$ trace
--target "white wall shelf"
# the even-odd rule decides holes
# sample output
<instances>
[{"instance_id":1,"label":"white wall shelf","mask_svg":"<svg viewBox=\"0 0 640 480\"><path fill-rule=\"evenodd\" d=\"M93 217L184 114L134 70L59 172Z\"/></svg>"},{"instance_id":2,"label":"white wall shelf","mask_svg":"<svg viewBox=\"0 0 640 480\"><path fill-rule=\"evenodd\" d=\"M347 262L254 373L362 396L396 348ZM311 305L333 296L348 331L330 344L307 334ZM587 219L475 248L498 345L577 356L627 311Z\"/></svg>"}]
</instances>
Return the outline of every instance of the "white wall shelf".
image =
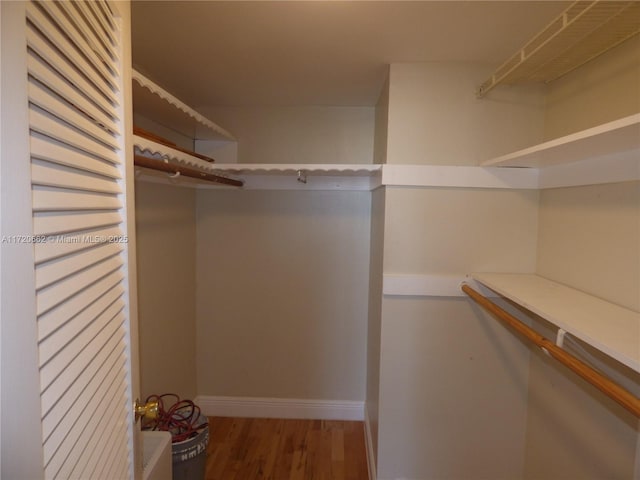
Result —
<instances>
[{"instance_id":1,"label":"white wall shelf","mask_svg":"<svg viewBox=\"0 0 640 480\"><path fill-rule=\"evenodd\" d=\"M485 287L468 276L464 274L446 274L442 273L430 274L411 274L385 273L383 276L383 294L390 296L457 297L464 297L465 293L460 288L461 284L465 282L478 291L487 297L495 297L497 294Z\"/></svg>"},{"instance_id":2,"label":"white wall shelf","mask_svg":"<svg viewBox=\"0 0 640 480\"><path fill-rule=\"evenodd\" d=\"M640 179L640 156L629 156L624 153L607 157L606 163L596 158L577 163L556 165L548 168L508 168L424 165L334 164L231 164L209 163L190 155L141 137L134 136L135 146L139 154L173 161L219 175L244 180L244 189L255 190L330 190L371 191L381 186L398 187L451 188L474 188L527 190L613 183ZM184 186L200 186L207 189L208 184L191 180L184 182Z\"/></svg>"},{"instance_id":3,"label":"white wall shelf","mask_svg":"<svg viewBox=\"0 0 640 480\"><path fill-rule=\"evenodd\" d=\"M235 141L233 135L183 102L134 69L132 73L133 83L133 104L134 112L161 124L193 140L222 140Z\"/></svg>"},{"instance_id":4,"label":"white wall shelf","mask_svg":"<svg viewBox=\"0 0 640 480\"><path fill-rule=\"evenodd\" d=\"M485 168L474 166L417 165L384 164L382 171L382 184L388 186L475 188L520 189L538 189L538 172L534 169L523 169L517 168L509 169Z\"/></svg>"},{"instance_id":5,"label":"white wall shelf","mask_svg":"<svg viewBox=\"0 0 640 480\"><path fill-rule=\"evenodd\" d=\"M521 150L482 162L481 166L522 167L529 167L544 168L600 158L604 163L613 155L622 155L626 158L637 161L640 157L640 113L639 113L552 140Z\"/></svg>"},{"instance_id":6,"label":"white wall shelf","mask_svg":"<svg viewBox=\"0 0 640 480\"><path fill-rule=\"evenodd\" d=\"M184 152L139 136L133 134L134 153L138 155L152 159L164 161L171 164L188 167L199 171L234 180L234 178L219 172L215 169L214 164L201 159ZM213 185L208 181L180 176L176 177L167 175L167 173L155 171L148 168L136 167L136 171L139 179L157 183L169 183L174 185L194 187L205 184L218 188L238 188L235 186L224 186L219 184Z\"/></svg>"},{"instance_id":7,"label":"white wall shelf","mask_svg":"<svg viewBox=\"0 0 640 480\"><path fill-rule=\"evenodd\" d=\"M582 292L533 274L474 273L470 276L492 290L520 305L572 335L634 370L640 373L640 313L619 306Z\"/></svg>"},{"instance_id":8,"label":"white wall shelf","mask_svg":"<svg viewBox=\"0 0 640 480\"><path fill-rule=\"evenodd\" d=\"M137 154L151 158L160 159L175 162L187 166L203 170L209 172L213 172L213 163L201 159L187 153L136 135L132 135L136 155Z\"/></svg>"},{"instance_id":9,"label":"white wall shelf","mask_svg":"<svg viewBox=\"0 0 640 480\"><path fill-rule=\"evenodd\" d=\"M244 189L278 190L337 190L370 191L382 185L380 180L382 165L366 164L217 164L212 164L212 172L225 176L231 175L244 181Z\"/></svg>"},{"instance_id":10,"label":"white wall shelf","mask_svg":"<svg viewBox=\"0 0 640 480\"><path fill-rule=\"evenodd\" d=\"M481 97L498 85L503 84L507 85L538 82L550 82L566 74L626 40L640 31L640 2L600 0L592 1L579 0L574 2L563 12L499 67L477 90L477 95Z\"/></svg>"}]
</instances>

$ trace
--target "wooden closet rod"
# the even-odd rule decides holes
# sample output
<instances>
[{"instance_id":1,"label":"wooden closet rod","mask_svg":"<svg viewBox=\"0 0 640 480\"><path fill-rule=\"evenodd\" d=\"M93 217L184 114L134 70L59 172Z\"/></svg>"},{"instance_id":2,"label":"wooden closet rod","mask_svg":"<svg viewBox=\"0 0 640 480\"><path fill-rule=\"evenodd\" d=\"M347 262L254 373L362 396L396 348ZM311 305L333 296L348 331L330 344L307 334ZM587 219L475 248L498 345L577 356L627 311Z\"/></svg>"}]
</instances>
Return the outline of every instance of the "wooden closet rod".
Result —
<instances>
[{"instance_id":1,"label":"wooden closet rod","mask_svg":"<svg viewBox=\"0 0 640 480\"><path fill-rule=\"evenodd\" d=\"M532 342L575 373L625 408L637 417L640 417L640 398L636 397L628 391L546 338L536 332L528 326L476 291L467 284L463 284L461 288L469 297L486 310L491 313L505 324Z\"/></svg>"},{"instance_id":2,"label":"wooden closet rod","mask_svg":"<svg viewBox=\"0 0 640 480\"><path fill-rule=\"evenodd\" d=\"M180 175L219 184L241 187L244 185L243 181L232 179L186 167L168 163L163 161L150 158L139 155L134 155L134 165L145 168L166 172L171 174L180 173Z\"/></svg>"}]
</instances>

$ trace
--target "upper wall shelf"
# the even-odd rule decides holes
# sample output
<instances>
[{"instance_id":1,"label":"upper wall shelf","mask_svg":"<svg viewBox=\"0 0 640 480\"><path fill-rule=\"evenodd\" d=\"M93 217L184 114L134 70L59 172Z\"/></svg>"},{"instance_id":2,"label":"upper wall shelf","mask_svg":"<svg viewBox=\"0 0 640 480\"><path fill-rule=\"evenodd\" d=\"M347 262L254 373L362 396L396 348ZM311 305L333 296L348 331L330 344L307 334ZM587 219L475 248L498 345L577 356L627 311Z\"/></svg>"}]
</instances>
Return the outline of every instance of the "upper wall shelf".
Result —
<instances>
[{"instance_id":1,"label":"upper wall shelf","mask_svg":"<svg viewBox=\"0 0 640 480\"><path fill-rule=\"evenodd\" d=\"M640 1L578 0L573 3L560 15L496 70L493 75L477 89L477 95L481 97L500 84L509 84L550 82L566 74L626 40L640 31Z\"/></svg>"},{"instance_id":2,"label":"upper wall shelf","mask_svg":"<svg viewBox=\"0 0 640 480\"><path fill-rule=\"evenodd\" d=\"M214 168L214 164L203 160L182 150L178 150L166 145L158 143L150 139L134 134L132 138L136 154L138 154L152 158L179 163L191 167L211 172Z\"/></svg>"},{"instance_id":3,"label":"upper wall shelf","mask_svg":"<svg viewBox=\"0 0 640 480\"><path fill-rule=\"evenodd\" d=\"M185 186L194 186L206 183L215 183L218 189L220 185L238 187L243 186L243 182L214 171L214 164L201 159L183 150L178 150L171 147L134 134L133 137L135 165L144 168L144 172L138 168L137 171L144 174L146 178L156 181L160 180L169 181L174 184L178 183ZM174 173L180 171L184 172L182 178ZM174 172L168 177L165 172ZM185 175L192 178L184 178ZM164 172L160 174L157 170Z\"/></svg>"},{"instance_id":4,"label":"upper wall shelf","mask_svg":"<svg viewBox=\"0 0 640 480\"><path fill-rule=\"evenodd\" d=\"M230 175L243 180L245 189L301 190L337 190L370 191L381 185L381 175L382 165L368 164L217 164L211 164L213 172L223 175Z\"/></svg>"},{"instance_id":5,"label":"upper wall shelf","mask_svg":"<svg viewBox=\"0 0 640 480\"><path fill-rule=\"evenodd\" d=\"M635 114L630 116L559 138L528 148L482 162L481 166L530 167L541 168L595 158L601 156L628 152L637 159L640 148L640 114Z\"/></svg>"},{"instance_id":6,"label":"upper wall shelf","mask_svg":"<svg viewBox=\"0 0 640 480\"><path fill-rule=\"evenodd\" d=\"M517 274L473 273L472 277L479 282L503 296L513 301L572 335L634 370L640 373L640 313L619 306L533 274Z\"/></svg>"},{"instance_id":7,"label":"upper wall shelf","mask_svg":"<svg viewBox=\"0 0 640 480\"><path fill-rule=\"evenodd\" d=\"M134 112L157 122L191 139L198 140L224 140L235 141L233 135L196 111L149 79L134 69L132 73L133 83L133 102Z\"/></svg>"}]
</instances>

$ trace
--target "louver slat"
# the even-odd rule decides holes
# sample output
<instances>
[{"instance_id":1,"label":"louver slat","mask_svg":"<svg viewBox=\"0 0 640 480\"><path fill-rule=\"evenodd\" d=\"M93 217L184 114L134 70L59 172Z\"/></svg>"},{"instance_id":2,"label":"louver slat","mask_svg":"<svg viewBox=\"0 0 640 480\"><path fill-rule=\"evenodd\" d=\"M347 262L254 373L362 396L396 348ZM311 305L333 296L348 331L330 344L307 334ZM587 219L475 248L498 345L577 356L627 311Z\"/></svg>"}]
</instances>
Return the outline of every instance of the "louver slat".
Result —
<instances>
[{"instance_id":1,"label":"louver slat","mask_svg":"<svg viewBox=\"0 0 640 480\"><path fill-rule=\"evenodd\" d=\"M82 230L89 230L118 224L120 219L118 212L66 212L62 213L54 212L49 212L37 213L34 217L34 232L38 235L60 235L72 232L76 233ZM116 232L109 231L109 235L120 235L120 230ZM37 243L36 248L36 257L38 257L37 252L39 247L45 246ZM86 232L99 235L103 232ZM79 244L81 239L72 239ZM44 260L38 258L38 262Z\"/></svg>"},{"instance_id":2,"label":"louver slat","mask_svg":"<svg viewBox=\"0 0 640 480\"><path fill-rule=\"evenodd\" d=\"M80 26L85 21L75 12L68 11L63 13L60 9L68 10L69 2L39 2L37 5L48 13L40 13L39 10L29 17L41 29L49 34L49 38L55 39L63 35L72 41L67 44L76 51L73 57L82 57L87 61L93 71L100 76L102 82L109 88L115 90L117 85L115 78L113 66L109 67L104 62L96 53L93 45L91 45L74 24L70 22L64 13L70 15ZM55 19L55 24L48 21L47 14ZM62 43L61 38L57 43Z\"/></svg>"},{"instance_id":3,"label":"louver slat","mask_svg":"<svg viewBox=\"0 0 640 480\"><path fill-rule=\"evenodd\" d=\"M84 290L82 295L74 297L39 317L39 339L47 338L53 332L58 328L64 325L99 298L109 290L121 284L124 277L121 271L115 271Z\"/></svg>"},{"instance_id":4,"label":"louver slat","mask_svg":"<svg viewBox=\"0 0 640 480\"><path fill-rule=\"evenodd\" d=\"M46 242L40 243L36 243L34 249L36 264L62 257L83 250L94 247L99 244L109 241L124 239L119 227L108 227L89 231L55 235L36 238L44 238L51 239ZM112 224L112 213L108 213L103 218L102 214L95 214L95 219L96 223Z\"/></svg>"},{"instance_id":5,"label":"louver slat","mask_svg":"<svg viewBox=\"0 0 640 480\"><path fill-rule=\"evenodd\" d=\"M112 31L112 26L104 15L104 13L98 4L93 2L82 3L84 4L82 5L90 7L92 13L99 24L102 30L109 38L109 43L111 47L115 47L117 45L117 41L114 37ZM117 53L112 49L113 59L117 58Z\"/></svg>"},{"instance_id":6,"label":"louver slat","mask_svg":"<svg viewBox=\"0 0 640 480\"><path fill-rule=\"evenodd\" d=\"M41 314L60 304L65 300L71 297L82 293L86 285L90 285L122 267L122 262L120 254L108 258L73 275L57 282L56 283L38 291L36 301L38 314Z\"/></svg>"},{"instance_id":7,"label":"louver slat","mask_svg":"<svg viewBox=\"0 0 640 480\"><path fill-rule=\"evenodd\" d=\"M76 44L72 43L66 35L70 33L75 36L72 31L62 30L60 26L53 23L51 19L41 11L37 5L47 8L53 9L52 2L41 2L36 4L31 3L27 12L29 20L34 27L41 32L43 36L51 42L59 52L63 54L67 59L67 63L66 68L71 68L79 71L85 76L100 90L101 94L115 102L117 99L114 89L113 80L109 81L104 75L110 76L104 67L99 66L101 62L97 58L94 53L87 58ZM60 15L55 19L63 21L64 17ZM82 48L86 49L89 47L83 46Z\"/></svg>"},{"instance_id":8,"label":"louver slat","mask_svg":"<svg viewBox=\"0 0 640 480\"><path fill-rule=\"evenodd\" d=\"M114 179L108 178L53 164L46 162L40 162L34 159L32 162L32 183L35 185L57 187L68 189L83 190L98 193L107 193L116 194L121 193L121 189L118 183Z\"/></svg>"},{"instance_id":9,"label":"louver slat","mask_svg":"<svg viewBox=\"0 0 640 480\"><path fill-rule=\"evenodd\" d=\"M112 164L90 156L84 152L70 148L69 146L53 141L53 139L40 136L36 134L32 134L30 141L32 158L43 160L53 163L78 169L116 179L120 179L120 172L117 167Z\"/></svg>"},{"instance_id":10,"label":"louver slat","mask_svg":"<svg viewBox=\"0 0 640 480\"><path fill-rule=\"evenodd\" d=\"M88 470L92 472L100 464L106 452L101 449L106 445L114 446L113 438L117 438L122 435L122 431L126 428L124 423L115 414L123 409L117 401L112 404L108 405L103 419L102 417L94 428L98 431L104 431L110 426L117 426L117 428L111 428L107 436L98 438L94 435L90 435L90 432L80 437L79 442L83 442L86 447L83 452L83 454L77 461L72 458L67 460L66 464L63 466L61 478L76 478L80 479L91 478L127 478L126 474L112 477L100 476L85 472Z\"/></svg>"},{"instance_id":11,"label":"louver slat","mask_svg":"<svg viewBox=\"0 0 640 480\"><path fill-rule=\"evenodd\" d=\"M67 123L75 129L90 137L94 141L98 141L108 147L113 149L117 148L117 143L110 132L105 130L96 124L76 106L67 103L60 99L50 90L37 81L30 80L28 85L29 99L33 104L37 105L43 110L51 113Z\"/></svg>"},{"instance_id":12,"label":"louver slat","mask_svg":"<svg viewBox=\"0 0 640 480\"><path fill-rule=\"evenodd\" d=\"M40 187L35 185L33 189L33 208L35 212L45 211L97 210L120 209L122 206L121 200L114 195L78 192L73 190L69 190L55 189L47 187Z\"/></svg>"},{"instance_id":13,"label":"louver slat","mask_svg":"<svg viewBox=\"0 0 640 480\"><path fill-rule=\"evenodd\" d=\"M119 163L118 157L115 151L74 129L69 125L60 121L60 119L45 111L36 106L32 106L29 113L31 129L44 135L86 152L103 160L115 164Z\"/></svg>"},{"instance_id":14,"label":"louver slat","mask_svg":"<svg viewBox=\"0 0 640 480\"><path fill-rule=\"evenodd\" d=\"M59 349L58 340L58 336L64 336L67 338L74 338L88 326L91 321L99 316L109 307L116 302L122 302L121 298L124 292L122 285L118 284L107 291L80 313L72 318L53 333L45 338L40 343L40 364L43 365L47 363L57 354Z\"/></svg>"},{"instance_id":15,"label":"louver slat","mask_svg":"<svg viewBox=\"0 0 640 480\"><path fill-rule=\"evenodd\" d=\"M83 15L89 26L82 24L77 24L78 29L82 32L83 36L89 41L92 46L94 51L102 57L104 62L110 63L112 68L114 67L113 62L117 57L113 49L115 38L110 29L105 29L98 23L93 11L89 6L90 2L69 2L61 5L68 8L72 5ZM119 72L113 72L116 74Z\"/></svg>"},{"instance_id":16,"label":"louver slat","mask_svg":"<svg viewBox=\"0 0 640 480\"><path fill-rule=\"evenodd\" d=\"M45 441L45 445L49 444L45 449L45 457L50 457L49 452L55 451L70 431L77 419L68 415L69 412L73 411L77 412L83 406L97 403L98 399L106 393L103 389L105 383L109 384L118 373L109 371L109 377L104 378L94 375L87 377L86 383L75 382L63 396L65 402L59 402L51 409L43 420L43 434ZM104 313L107 321L113 317L111 310L116 310L118 305Z\"/></svg>"},{"instance_id":17,"label":"louver slat","mask_svg":"<svg viewBox=\"0 0 640 480\"><path fill-rule=\"evenodd\" d=\"M104 431L105 425L112 427L107 437L98 437L87 434L80 439L81 443L86 437L88 441L83 457L77 462L68 461L67 464L74 467L67 475L66 464L61 471L65 474L61 478L76 478L80 479L91 478L102 478L106 479L115 478L127 478L126 472L115 476L99 475L94 473L97 469L102 469L106 460L107 460L105 446L115 447L117 445L113 438L118 438L123 435L126 430L125 419L115 414L123 410L123 406L115 401L113 407L106 411L104 415L108 415L108 422L99 421L95 428L98 431ZM124 452L119 454L124 456ZM127 448L123 446L119 448Z\"/></svg>"},{"instance_id":18,"label":"louver slat","mask_svg":"<svg viewBox=\"0 0 640 480\"><path fill-rule=\"evenodd\" d=\"M102 126L112 132L117 132L117 128L112 118L107 114L93 102L86 98L79 89L72 85L62 76L54 70L41 58L35 55L28 57L28 68L29 74L40 82L47 85L57 94L70 103L74 105L91 119L95 123Z\"/></svg>"},{"instance_id":19,"label":"louver slat","mask_svg":"<svg viewBox=\"0 0 640 480\"><path fill-rule=\"evenodd\" d=\"M49 41L42 33L37 30L32 30L28 40L28 46L32 50L31 55L34 52L43 59L51 70L64 78L81 93L98 106L107 114L111 113L113 105L116 101L116 97L111 90L103 89L90 80L76 65L69 66L67 57L54 46Z\"/></svg>"},{"instance_id":20,"label":"louver slat","mask_svg":"<svg viewBox=\"0 0 640 480\"><path fill-rule=\"evenodd\" d=\"M117 243L110 242L97 245L97 247L84 250L64 258L51 261L37 266L35 274L36 278L36 288L41 289L50 285L61 282L64 278L90 266L98 263L108 258L121 253L123 249L122 245Z\"/></svg>"}]
</instances>

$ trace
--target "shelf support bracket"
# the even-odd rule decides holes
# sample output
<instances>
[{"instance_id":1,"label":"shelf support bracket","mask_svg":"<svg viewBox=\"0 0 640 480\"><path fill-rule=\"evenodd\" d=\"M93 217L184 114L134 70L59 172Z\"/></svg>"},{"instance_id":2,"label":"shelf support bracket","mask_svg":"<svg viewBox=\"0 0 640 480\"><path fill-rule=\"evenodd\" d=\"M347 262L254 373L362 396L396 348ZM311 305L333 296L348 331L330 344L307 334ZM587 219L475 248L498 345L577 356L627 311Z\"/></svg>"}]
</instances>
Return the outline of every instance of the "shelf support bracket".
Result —
<instances>
[{"instance_id":1,"label":"shelf support bracket","mask_svg":"<svg viewBox=\"0 0 640 480\"><path fill-rule=\"evenodd\" d=\"M566 331L562 329L558 329L556 339L556 344L558 347L563 348L564 340L567 333Z\"/></svg>"}]
</instances>

